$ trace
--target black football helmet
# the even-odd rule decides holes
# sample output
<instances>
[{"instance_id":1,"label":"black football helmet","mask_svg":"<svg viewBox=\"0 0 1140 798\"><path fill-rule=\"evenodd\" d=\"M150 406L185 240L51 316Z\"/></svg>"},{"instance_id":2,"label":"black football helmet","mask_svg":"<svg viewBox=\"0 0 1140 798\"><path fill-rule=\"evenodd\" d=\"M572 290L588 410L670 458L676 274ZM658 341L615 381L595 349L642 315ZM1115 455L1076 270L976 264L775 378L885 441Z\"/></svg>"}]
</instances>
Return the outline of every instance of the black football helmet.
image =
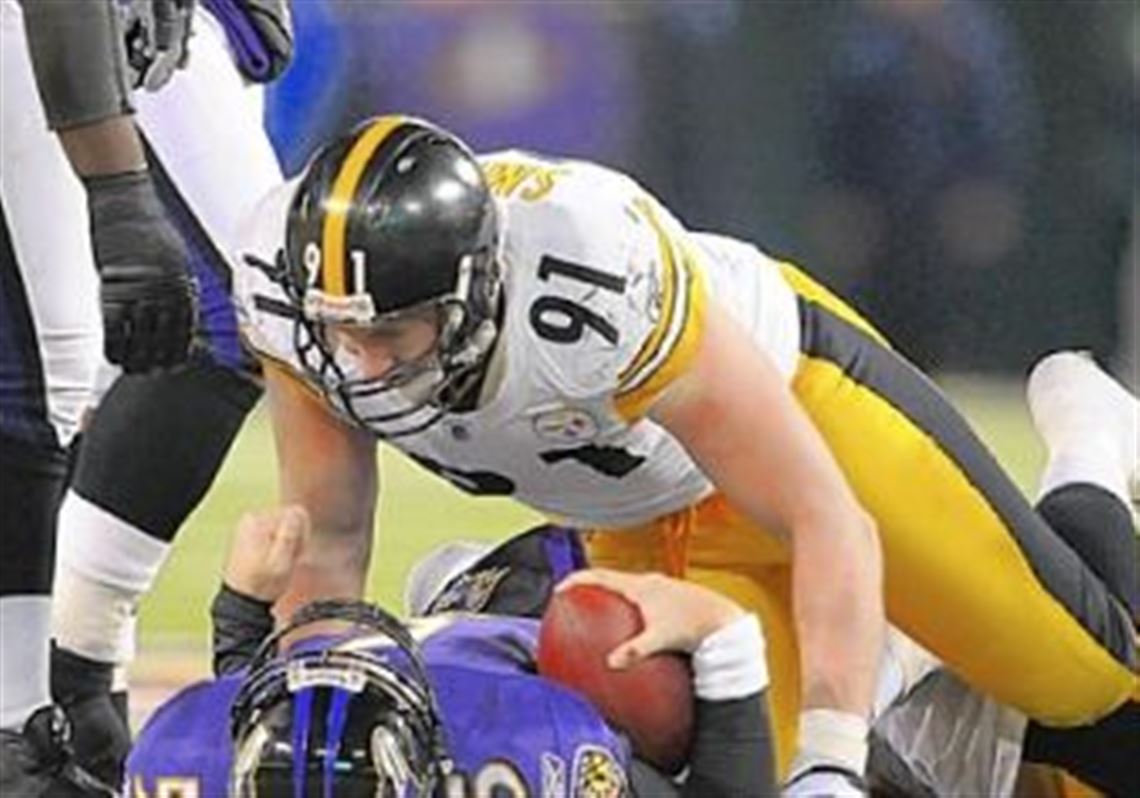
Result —
<instances>
[{"instance_id":1,"label":"black football helmet","mask_svg":"<svg viewBox=\"0 0 1140 798\"><path fill-rule=\"evenodd\" d=\"M378 607L360 602L332 601L310 604L260 646L230 711L233 758L230 795L245 798L260 796L310 796L346 798L424 798L442 793L451 765L438 708L419 648L405 626ZM277 652L282 637L304 626L331 620L346 621L365 629L370 635L306 649L302 644L286 655ZM407 667L398 668L376 655L375 631L391 642Z\"/></svg>"},{"instance_id":2,"label":"black football helmet","mask_svg":"<svg viewBox=\"0 0 1140 798\"><path fill-rule=\"evenodd\" d=\"M470 150L454 136L423 120L401 116L385 116L368 120L318 152L310 163L294 197L287 222L284 270L288 293L298 311L294 342L304 369L337 409L382 438L396 437L424 430L465 397L497 336L496 318L502 281L498 259L499 227L495 205L481 169ZM401 364L376 380L355 372L352 360L341 356L327 333L328 324L374 327L409 315L428 316L439 332L433 352L417 361Z\"/></svg>"}]
</instances>

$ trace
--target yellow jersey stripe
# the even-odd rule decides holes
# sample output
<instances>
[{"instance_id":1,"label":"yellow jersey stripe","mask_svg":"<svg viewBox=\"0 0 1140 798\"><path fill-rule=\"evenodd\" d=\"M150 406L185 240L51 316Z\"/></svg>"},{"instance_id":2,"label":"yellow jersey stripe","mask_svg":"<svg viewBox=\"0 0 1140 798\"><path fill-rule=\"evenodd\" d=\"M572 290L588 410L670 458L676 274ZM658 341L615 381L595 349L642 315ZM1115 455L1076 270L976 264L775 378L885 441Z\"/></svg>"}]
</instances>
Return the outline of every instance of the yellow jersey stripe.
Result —
<instances>
[{"instance_id":1,"label":"yellow jersey stripe","mask_svg":"<svg viewBox=\"0 0 1140 798\"><path fill-rule=\"evenodd\" d=\"M361 135L350 149L334 182L325 210L325 218L322 234L322 288L325 293L335 296L346 296L346 255L345 248L348 213L354 195L369 161L379 147L392 131L407 121L406 117L395 115L380 117Z\"/></svg>"},{"instance_id":2,"label":"yellow jersey stripe","mask_svg":"<svg viewBox=\"0 0 1140 798\"><path fill-rule=\"evenodd\" d=\"M615 396L614 405L617 413L628 422L632 422L644 416L658 396L678 377L687 370L696 356L703 331L707 302L704 285L698 272L689 272L686 276L689 286L689 299L683 312L679 335L667 355L651 373L646 380L630 390L620 392Z\"/></svg>"},{"instance_id":3,"label":"yellow jersey stripe","mask_svg":"<svg viewBox=\"0 0 1140 798\"><path fill-rule=\"evenodd\" d=\"M632 422L644 416L658 396L676 379L689 368L697 354L704 327L707 304L707 296L702 274L689 251L683 249L682 260L683 271L679 276L682 290L678 291L679 300L673 315L676 320L659 353L648 362L644 371L626 387L620 389L614 398L615 411L627 422Z\"/></svg>"},{"instance_id":4,"label":"yellow jersey stripe","mask_svg":"<svg viewBox=\"0 0 1140 798\"><path fill-rule=\"evenodd\" d=\"M683 268L678 270L676 297L672 305L672 310L663 326L664 334L659 344L639 370L628 375L627 379L619 385L619 393L635 390L649 379L656 370L668 357L674 346L680 339L685 327L691 287L690 268L683 256L680 262Z\"/></svg>"},{"instance_id":5,"label":"yellow jersey stripe","mask_svg":"<svg viewBox=\"0 0 1140 798\"><path fill-rule=\"evenodd\" d=\"M671 240L655 215L651 202L645 198L637 198L633 203L635 212L639 213L648 223L655 233L660 253L663 272L663 285L662 316L641 347L627 366L619 372L618 378L619 390L625 388L629 382L633 378L653 359L669 329L675 308L678 278L673 246Z\"/></svg>"}]
</instances>

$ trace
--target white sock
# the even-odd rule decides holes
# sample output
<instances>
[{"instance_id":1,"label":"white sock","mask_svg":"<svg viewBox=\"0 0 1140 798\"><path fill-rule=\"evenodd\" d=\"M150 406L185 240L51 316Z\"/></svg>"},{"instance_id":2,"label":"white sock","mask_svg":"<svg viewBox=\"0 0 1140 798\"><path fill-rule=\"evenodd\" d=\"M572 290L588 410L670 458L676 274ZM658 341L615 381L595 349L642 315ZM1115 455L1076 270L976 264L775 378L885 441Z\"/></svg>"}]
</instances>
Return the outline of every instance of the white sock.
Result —
<instances>
[{"instance_id":1,"label":"white sock","mask_svg":"<svg viewBox=\"0 0 1140 798\"><path fill-rule=\"evenodd\" d=\"M0 729L20 730L27 719L35 710L51 702L49 684L49 643L51 608L51 597L46 595L6 595L0 598Z\"/></svg>"},{"instance_id":2,"label":"white sock","mask_svg":"<svg viewBox=\"0 0 1140 798\"><path fill-rule=\"evenodd\" d=\"M68 491L60 510L52 625L53 634L61 646L81 655L101 662L126 663L133 659L135 619L139 599L150 588L169 552L171 545L152 537L72 491Z\"/></svg>"},{"instance_id":3,"label":"white sock","mask_svg":"<svg viewBox=\"0 0 1140 798\"><path fill-rule=\"evenodd\" d=\"M1040 480L1037 497L1038 501L1052 491L1066 485L1077 483L1092 483L1114 494L1127 506L1132 505L1127 476L1119 466L1119 458L1111 441L1106 441L1104 445L1098 445L1091 440L1070 445L1060 445L1051 450Z\"/></svg>"},{"instance_id":4,"label":"white sock","mask_svg":"<svg viewBox=\"0 0 1140 798\"><path fill-rule=\"evenodd\" d=\"M1076 483L1094 484L1114 494L1127 506L1131 504L1130 481L1137 470L1138 446L1137 414L1140 410L1135 397L1090 359L1077 352L1060 352L1045 358L1035 366L1029 378L1027 396L1035 425L1049 453L1039 486L1038 499L1063 486Z\"/></svg>"}]
</instances>

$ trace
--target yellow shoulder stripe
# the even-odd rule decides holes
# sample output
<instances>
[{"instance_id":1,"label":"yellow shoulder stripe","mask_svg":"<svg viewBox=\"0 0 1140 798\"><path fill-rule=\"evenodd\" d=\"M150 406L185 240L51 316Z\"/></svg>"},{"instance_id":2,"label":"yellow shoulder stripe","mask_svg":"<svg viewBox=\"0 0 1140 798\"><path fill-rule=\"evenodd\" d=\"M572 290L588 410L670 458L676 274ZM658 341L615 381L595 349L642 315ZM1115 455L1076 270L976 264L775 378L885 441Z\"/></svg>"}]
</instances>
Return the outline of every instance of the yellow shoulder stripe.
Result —
<instances>
[{"instance_id":1,"label":"yellow shoulder stripe","mask_svg":"<svg viewBox=\"0 0 1140 798\"><path fill-rule=\"evenodd\" d=\"M656 236L659 249L662 269L662 314L656 325L632 360L618 375L619 386L624 386L641 371L656 354L670 326L675 308L678 277L674 249L666 231L662 227L653 210L651 203L642 197L633 202L636 211L640 213L652 228Z\"/></svg>"},{"instance_id":2,"label":"yellow shoulder stripe","mask_svg":"<svg viewBox=\"0 0 1140 798\"><path fill-rule=\"evenodd\" d=\"M657 217L650 202L638 200L635 205L648 221L657 237L663 271L662 302L661 316L639 351L618 376L618 388L614 398L615 409L624 420L632 421L642 417L665 388L688 368L696 354L703 330L707 300L702 275L695 255L684 242L673 241Z\"/></svg>"}]
</instances>

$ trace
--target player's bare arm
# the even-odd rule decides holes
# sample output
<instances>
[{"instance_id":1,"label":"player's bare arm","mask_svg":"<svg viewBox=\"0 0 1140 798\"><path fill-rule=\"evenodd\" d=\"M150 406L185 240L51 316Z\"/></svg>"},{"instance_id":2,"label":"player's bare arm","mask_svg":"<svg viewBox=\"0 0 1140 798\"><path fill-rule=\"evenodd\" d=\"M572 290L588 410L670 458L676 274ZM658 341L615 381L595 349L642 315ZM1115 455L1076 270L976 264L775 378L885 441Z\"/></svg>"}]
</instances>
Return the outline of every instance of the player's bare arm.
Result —
<instances>
[{"instance_id":1,"label":"player's bare arm","mask_svg":"<svg viewBox=\"0 0 1140 798\"><path fill-rule=\"evenodd\" d=\"M375 439L366 432L349 426L334 416L301 382L276 365L266 368L266 391L273 427L279 469L280 501L282 505L298 504L310 514L312 545L306 547L287 592L277 603L279 616L288 617L295 609L316 597L360 598L369 561L378 482Z\"/></svg>"},{"instance_id":2,"label":"player's bare arm","mask_svg":"<svg viewBox=\"0 0 1140 798\"><path fill-rule=\"evenodd\" d=\"M728 314L712 304L709 309L700 351L689 372L676 379L650 413L679 439L721 490L753 519L786 538L794 553L793 596L801 657L805 708L833 708L865 717L870 706L878 658L885 628L881 592L881 563L874 523L858 502L818 432L796 402L767 356L755 347Z\"/></svg>"},{"instance_id":3,"label":"player's bare arm","mask_svg":"<svg viewBox=\"0 0 1140 798\"><path fill-rule=\"evenodd\" d=\"M106 358L130 373L170 368L187 360L193 339L197 291L194 281L184 272L189 254L152 181L143 148L132 117L131 86L158 89L186 59L192 4L170 0L152 0L156 11L162 7L170 24L159 26L160 36L150 36L137 24L124 27L117 4L105 1L84 3L24 3L23 13L28 47L46 119L58 136L68 159L87 190L92 246L100 276ZM153 43L145 52L133 46L142 38Z\"/></svg>"}]
</instances>

